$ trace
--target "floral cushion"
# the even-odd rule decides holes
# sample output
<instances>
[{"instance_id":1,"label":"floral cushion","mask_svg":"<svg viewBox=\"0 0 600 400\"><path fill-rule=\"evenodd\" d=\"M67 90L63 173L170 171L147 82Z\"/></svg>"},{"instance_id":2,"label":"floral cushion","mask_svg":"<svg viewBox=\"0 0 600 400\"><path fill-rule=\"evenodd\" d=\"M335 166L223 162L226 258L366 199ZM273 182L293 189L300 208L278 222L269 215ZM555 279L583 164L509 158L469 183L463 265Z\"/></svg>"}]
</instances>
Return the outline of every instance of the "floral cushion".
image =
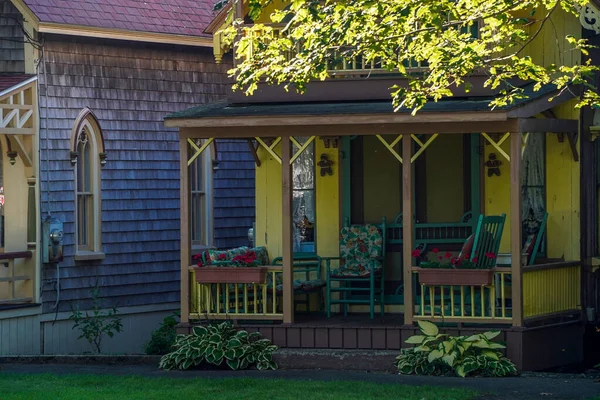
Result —
<instances>
[{"instance_id":1,"label":"floral cushion","mask_svg":"<svg viewBox=\"0 0 600 400\"><path fill-rule=\"evenodd\" d=\"M234 249L229 249L225 251L227 255L229 260L233 260L233 258L239 255L243 255L247 253L250 249L249 248L245 246L240 246L242 247L232 248Z\"/></svg>"},{"instance_id":2,"label":"floral cushion","mask_svg":"<svg viewBox=\"0 0 600 400\"><path fill-rule=\"evenodd\" d=\"M208 257L209 257L207 261L210 263L217 261L226 261L230 260L227 251L214 250L210 249L212 250L207 250Z\"/></svg>"},{"instance_id":3,"label":"floral cushion","mask_svg":"<svg viewBox=\"0 0 600 400\"><path fill-rule=\"evenodd\" d=\"M343 228L340 234L340 256L342 260L340 268L332 272L332 276L367 276L373 272L379 271L382 267L381 262L376 259L382 257L383 253L383 239L381 231L376 225L370 224L364 225L353 225Z\"/></svg>"},{"instance_id":4,"label":"floral cushion","mask_svg":"<svg viewBox=\"0 0 600 400\"><path fill-rule=\"evenodd\" d=\"M269 265L270 263L267 248L263 246L259 247L257 247L249 249L250 251L254 251L259 265Z\"/></svg>"},{"instance_id":5,"label":"floral cushion","mask_svg":"<svg viewBox=\"0 0 600 400\"><path fill-rule=\"evenodd\" d=\"M381 270L382 265L380 261L374 259L370 259L365 261L350 260L344 263L340 268L333 271L331 275L334 277L365 277L369 276L372 272L376 273Z\"/></svg>"}]
</instances>

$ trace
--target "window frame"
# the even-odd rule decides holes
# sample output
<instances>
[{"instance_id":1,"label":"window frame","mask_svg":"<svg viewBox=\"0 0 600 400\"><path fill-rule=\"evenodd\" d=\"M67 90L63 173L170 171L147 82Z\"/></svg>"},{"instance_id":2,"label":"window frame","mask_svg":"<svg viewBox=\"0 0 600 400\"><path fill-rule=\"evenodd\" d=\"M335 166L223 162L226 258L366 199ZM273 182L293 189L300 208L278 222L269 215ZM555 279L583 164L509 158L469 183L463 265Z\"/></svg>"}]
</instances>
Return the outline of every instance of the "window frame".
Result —
<instances>
[{"instance_id":1,"label":"window frame","mask_svg":"<svg viewBox=\"0 0 600 400\"><path fill-rule=\"evenodd\" d=\"M312 243L313 247L313 251L307 251L295 248L295 240L293 251L296 254L316 254L318 250L317 247L317 221L318 217L317 212L317 173L316 169L317 149L316 142L313 140L300 156L296 159L292 165L292 176L296 161L300 160L311 148L312 152L312 163L311 167L312 177L312 188L296 188L294 179L292 179L292 199L294 198L294 194L297 193L312 192L312 204L314 216L314 220L312 221L313 227L313 242L303 242L306 243ZM300 138L295 138L303 145L303 139L308 139L308 137L302 137ZM293 223L297 223L294 220Z\"/></svg>"},{"instance_id":2,"label":"window frame","mask_svg":"<svg viewBox=\"0 0 600 400\"><path fill-rule=\"evenodd\" d=\"M104 141L100 126L94 114L88 109L84 109L77 119L73 129L72 142L72 154L75 160L73 164L74 180L74 234L75 260L79 261L103 259L106 255L102 252L101 203L101 166L100 155L104 153ZM80 138L84 133L87 137L87 146L89 146L89 192L79 192L79 174L84 162L83 155L79 153ZM80 206L79 202L82 195L91 196L89 208L86 213L87 225L87 245L80 244Z\"/></svg>"},{"instance_id":3,"label":"window frame","mask_svg":"<svg viewBox=\"0 0 600 400\"><path fill-rule=\"evenodd\" d=\"M213 154L216 154L215 148L214 144L210 144L194 161L188 168L188 174L189 178L188 187L188 195L190 207L189 212L189 234L192 251L195 254L206 249L213 247L214 239L214 232L213 228L214 224L213 205ZM199 240L195 235L195 221L197 209L194 206L194 193L203 195L202 211L204 218L200 215L201 235ZM202 182L200 190L195 190L193 167L202 166L201 174L197 175L202 177ZM192 148L188 146L188 149Z\"/></svg>"}]
</instances>

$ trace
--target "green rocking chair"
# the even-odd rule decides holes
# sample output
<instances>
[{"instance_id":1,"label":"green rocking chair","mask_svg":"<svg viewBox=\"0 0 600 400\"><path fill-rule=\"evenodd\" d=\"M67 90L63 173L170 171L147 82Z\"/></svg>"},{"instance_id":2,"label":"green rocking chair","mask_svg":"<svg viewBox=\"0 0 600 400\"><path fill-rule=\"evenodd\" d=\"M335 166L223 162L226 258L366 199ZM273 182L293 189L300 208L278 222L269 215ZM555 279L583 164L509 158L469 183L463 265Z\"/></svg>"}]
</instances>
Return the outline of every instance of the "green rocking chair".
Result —
<instances>
[{"instance_id":1,"label":"green rocking chair","mask_svg":"<svg viewBox=\"0 0 600 400\"><path fill-rule=\"evenodd\" d=\"M384 315L384 275L385 253L386 220L384 216L381 225L368 224L364 225L352 225L344 227L340 234L340 257L328 257L324 258L326 262L326 300L327 316L331 317L331 307L335 304L342 304L344 316L348 316L348 304L368 304L370 309L370 319L375 318L375 303L379 303L381 315ZM368 292L368 299L362 299L349 295L358 292ZM339 268L331 270L331 260L340 259ZM332 293L339 293L339 299L332 299ZM334 282L338 282L338 286L333 286Z\"/></svg>"}]
</instances>

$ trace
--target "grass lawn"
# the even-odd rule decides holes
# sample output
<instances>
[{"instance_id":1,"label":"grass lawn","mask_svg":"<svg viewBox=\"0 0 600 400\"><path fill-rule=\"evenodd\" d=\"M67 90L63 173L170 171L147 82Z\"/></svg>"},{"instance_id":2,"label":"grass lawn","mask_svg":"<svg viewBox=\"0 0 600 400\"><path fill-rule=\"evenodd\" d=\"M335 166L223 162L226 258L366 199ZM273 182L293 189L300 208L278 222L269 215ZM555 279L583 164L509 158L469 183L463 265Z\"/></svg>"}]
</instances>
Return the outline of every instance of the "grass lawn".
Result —
<instances>
[{"instance_id":1,"label":"grass lawn","mask_svg":"<svg viewBox=\"0 0 600 400\"><path fill-rule=\"evenodd\" d=\"M0 374L0 400L85 400L108 399L146 400L185 399L300 399L304 400L315 399L323 400L332 399L382 399L407 400L471 400L476 394L467 390L432 387L421 387L341 381L326 382L314 381L297 381L268 379L230 378L226 379L178 378L96 375Z\"/></svg>"}]
</instances>

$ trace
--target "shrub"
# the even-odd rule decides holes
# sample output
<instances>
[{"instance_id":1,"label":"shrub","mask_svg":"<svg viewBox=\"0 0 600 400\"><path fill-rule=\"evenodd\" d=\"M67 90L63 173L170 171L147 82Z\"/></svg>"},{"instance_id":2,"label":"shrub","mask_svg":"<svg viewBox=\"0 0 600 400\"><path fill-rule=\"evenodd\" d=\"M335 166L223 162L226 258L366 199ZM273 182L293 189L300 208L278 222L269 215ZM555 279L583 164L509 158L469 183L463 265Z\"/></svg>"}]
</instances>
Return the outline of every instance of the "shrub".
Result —
<instances>
[{"instance_id":1,"label":"shrub","mask_svg":"<svg viewBox=\"0 0 600 400\"><path fill-rule=\"evenodd\" d=\"M80 333L79 339L85 338L94 348L96 353L101 353L101 347L104 336L107 335L112 338L115 334L122 331L122 322L121 317L117 315L119 310L115 307L103 312L100 301L100 290L97 285L90 292L92 300L92 308L84 313L80 311L78 306L73 309L69 319L75 322L72 329L79 329Z\"/></svg>"},{"instance_id":2,"label":"shrub","mask_svg":"<svg viewBox=\"0 0 600 400\"><path fill-rule=\"evenodd\" d=\"M255 364L258 370L276 369L277 365L272 358L272 354L277 348L267 339L262 339L261 333L249 333L243 330L236 330L229 321L216 324L212 324L205 327L201 326L194 327L191 335L177 335L175 346L176 350L162 357L159 364L159 368L168 370L175 369L180 369L184 370L205 363L220 366L225 362L228 367L234 370L245 369Z\"/></svg>"},{"instance_id":3,"label":"shrub","mask_svg":"<svg viewBox=\"0 0 600 400\"><path fill-rule=\"evenodd\" d=\"M149 355L163 355L169 353L173 348L177 336L176 331L177 320L178 314L174 313L174 314L165 318L164 319L159 328L153 331L149 340L145 345L145 353Z\"/></svg>"},{"instance_id":4,"label":"shrub","mask_svg":"<svg viewBox=\"0 0 600 400\"><path fill-rule=\"evenodd\" d=\"M415 335L408 338L405 343L418 345L414 347L401 350L401 354L396 359L396 365L400 374L435 375L457 375L463 377L471 375L476 375L496 377L510 376L518 374L516 367L510 360L503 356L499 350L505 348L504 345L491 341L501 333L499 331L487 332L470 336L451 336L444 334L440 334L438 329L433 323L425 321L418 321L422 335Z\"/></svg>"}]
</instances>

